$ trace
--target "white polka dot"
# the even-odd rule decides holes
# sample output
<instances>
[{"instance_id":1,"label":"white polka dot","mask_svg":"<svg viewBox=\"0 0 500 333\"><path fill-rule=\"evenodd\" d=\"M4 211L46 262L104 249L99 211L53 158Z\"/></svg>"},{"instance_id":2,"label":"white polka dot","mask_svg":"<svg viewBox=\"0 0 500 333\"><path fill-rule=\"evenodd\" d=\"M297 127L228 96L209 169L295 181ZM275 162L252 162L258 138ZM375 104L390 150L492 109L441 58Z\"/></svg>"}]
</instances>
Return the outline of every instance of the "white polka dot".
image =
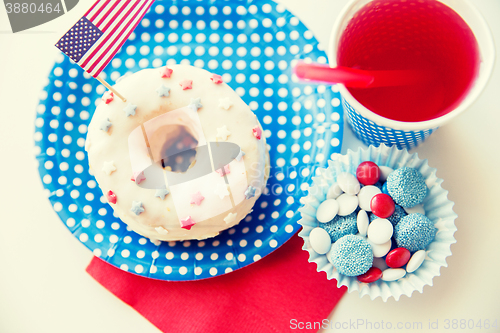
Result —
<instances>
[{"instance_id":1,"label":"white polka dot","mask_svg":"<svg viewBox=\"0 0 500 333\"><path fill-rule=\"evenodd\" d=\"M183 266L179 268L179 273L180 275L184 275L187 274L188 270L185 266Z\"/></svg>"},{"instance_id":2,"label":"white polka dot","mask_svg":"<svg viewBox=\"0 0 500 333\"><path fill-rule=\"evenodd\" d=\"M81 242L85 242L88 241L88 235L85 233L81 233L83 234L80 234L79 238Z\"/></svg>"},{"instance_id":3,"label":"white polka dot","mask_svg":"<svg viewBox=\"0 0 500 333\"><path fill-rule=\"evenodd\" d=\"M165 266L164 269L164 273L167 274L167 275L172 273L172 267L170 266Z\"/></svg>"},{"instance_id":4,"label":"white polka dot","mask_svg":"<svg viewBox=\"0 0 500 333\"><path fill-rule=\"evenodd\" d=\"M212 267L211 269L210 267L209 273L210 275L215 276L217 273L217 269L216 267Z\"/></svg>"},{"instance_id":5,"label":"white polka dot","mask_svg":"<svg viewBox=\"0 0 500 333\"><path fill-rule=\"evenodd\" d=\"M256 227L256 232L258 233L262 233L264 229L262 225L260 225Z\"/></svg>"},{"instance_id":6,"label":"white polka dot","mask_svg":"<svg viewBox=\"0 0 500 333\"><path fill-rule=\"evenodd\" d=\"M203 270L202 269L201 267L195 267L194 272L195 275L201 275Z\"/></svg>"},{"instance_id":7,"label":"white polka dot","mask_svg":"<svg viewBox=\"0 0 500 333\"><path fill-rule=\"evenodd\" d=\"M279 243L275 240L273 239L269 242L269 246L273 248L276 248L278 244Z\"/></svg>"}]
</instances>

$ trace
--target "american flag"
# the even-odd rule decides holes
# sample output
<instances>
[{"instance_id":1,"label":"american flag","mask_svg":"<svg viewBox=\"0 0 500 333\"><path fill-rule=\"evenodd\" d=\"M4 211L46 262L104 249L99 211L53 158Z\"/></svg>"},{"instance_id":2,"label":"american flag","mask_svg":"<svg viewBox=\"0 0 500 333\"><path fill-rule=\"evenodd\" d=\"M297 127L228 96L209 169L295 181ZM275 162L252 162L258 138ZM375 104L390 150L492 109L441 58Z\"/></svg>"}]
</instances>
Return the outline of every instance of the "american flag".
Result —
<instances>
[{"instance_id":1,"label":"american flag","mask_svg":"<svg viewBox=\"0 0 500 333\"><path fill-rule=\"evenodd\" d=\"M55 45L58 48L92 76L97 77L110 61L127 39L141 20L152 4L155 0L97 0L93 5L85 14Z\"/></svg>"}]
</instances>

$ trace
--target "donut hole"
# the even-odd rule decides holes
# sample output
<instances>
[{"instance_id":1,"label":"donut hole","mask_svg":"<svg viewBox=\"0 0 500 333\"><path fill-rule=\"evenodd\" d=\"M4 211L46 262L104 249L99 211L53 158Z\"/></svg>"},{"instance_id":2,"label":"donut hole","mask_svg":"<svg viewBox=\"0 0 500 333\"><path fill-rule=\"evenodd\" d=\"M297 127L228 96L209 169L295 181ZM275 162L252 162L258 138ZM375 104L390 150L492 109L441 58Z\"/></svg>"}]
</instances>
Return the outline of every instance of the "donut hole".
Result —
<instances>
[{"instance_id":1,"label":"donut hole","mask_svg":"<svg viewBox=\"0 0 500 333\"><path fill-rule=\"evenodd\" d=\"M170 125L168 133L164 133L163 138L164 142L160 150L162 167L168 171L179 173L183 173L193 166L196 160L198 141L195 137L185 126L179 125Z\"/></svg>"}]
</instances>

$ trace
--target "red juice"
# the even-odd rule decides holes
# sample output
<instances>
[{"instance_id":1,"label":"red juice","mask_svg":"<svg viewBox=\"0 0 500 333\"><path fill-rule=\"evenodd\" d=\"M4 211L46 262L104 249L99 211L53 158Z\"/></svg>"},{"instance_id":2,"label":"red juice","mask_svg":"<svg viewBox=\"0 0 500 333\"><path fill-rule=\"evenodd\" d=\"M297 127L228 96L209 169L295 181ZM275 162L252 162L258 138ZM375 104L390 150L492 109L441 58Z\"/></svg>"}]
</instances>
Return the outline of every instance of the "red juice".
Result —
<instances>
[{"instance_id":1,"label":"red juice","mask_svg":"<svg viewBox=\"0 0 500 333\"><path fill-rule=\"evenodd\" d=\"M369 70L423 70L431 72L431 79L425 83L403 86L383 87L362 89L358 88L347 88L353 97L368 109L381 116L394 120L410 122L424 121L439 117L453 110L466 96L478 74L480 60L478 44L471 29L457 13L447 6L435 0L375 0L362 7L349 22L339 41L337 63L341 66Z\"/></svg>"}]
</instances>

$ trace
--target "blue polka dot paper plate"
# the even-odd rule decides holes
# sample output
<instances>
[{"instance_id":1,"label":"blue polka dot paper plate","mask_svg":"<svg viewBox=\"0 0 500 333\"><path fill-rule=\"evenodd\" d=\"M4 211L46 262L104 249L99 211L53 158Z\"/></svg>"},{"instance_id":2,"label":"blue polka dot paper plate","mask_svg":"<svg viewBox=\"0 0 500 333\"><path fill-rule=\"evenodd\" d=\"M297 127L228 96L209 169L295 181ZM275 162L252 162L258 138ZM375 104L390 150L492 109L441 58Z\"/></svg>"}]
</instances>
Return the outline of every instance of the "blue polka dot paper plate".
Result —
<instances>
[{"instance_id":1,"label":"blue polka dot paper plate","mask_svg":"<svg viewBox=\"0 0 500 333\"><path fill-rule=\"evenodd\" d=\"M317 168L324 167L331 154L339 152L342 138L343 113L336 87L299 83L290 68L297 59L326 63L326 56L311 32L294 16L281 5L267 0L247 1L157 1L101 76L112 84L125 74L145 68L177 63L194 65L222 75L224 79L254 111L263 125L269 147L272 167L266 190L257 202L253 211L238 225L213 238L202 241L153 242L131 231L115 216L89 171L87 158L84 149L87 127L95 107L106 88L88 75L78 66L61 54L50 73L48 85L44 88L38 108L34 135L39 172L54 209L71 232L97 256L113 265L142 276L172 281L201 279L224 274L248 265L269 254L285 242L299 229L298 198L303 196Z\"/></svg>"}]
</instances>

